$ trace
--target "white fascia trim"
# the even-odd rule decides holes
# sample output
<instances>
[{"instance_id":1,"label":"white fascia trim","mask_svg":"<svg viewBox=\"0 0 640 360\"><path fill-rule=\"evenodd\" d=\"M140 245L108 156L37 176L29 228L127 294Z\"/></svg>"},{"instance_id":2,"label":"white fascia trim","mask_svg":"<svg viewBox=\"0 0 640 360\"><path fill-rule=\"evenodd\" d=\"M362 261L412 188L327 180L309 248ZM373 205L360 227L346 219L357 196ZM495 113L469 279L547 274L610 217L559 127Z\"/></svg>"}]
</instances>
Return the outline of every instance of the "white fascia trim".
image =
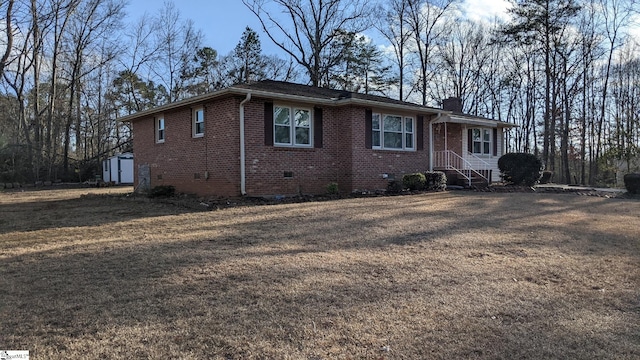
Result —
<instances>
[{"instance_id":1,"label":"white fascia trim","mask_svg":"<svg viewBox=\"0 0 640 360\"><path fill-rule=\"evenodd\" d=\"M123 122L129 122L135 119L168 111L172 109L190 105L203 102L203 101L212 99L233 93L230 88L225 89L179 101L167 104L157 107L151 109L145 110L129 115L119 118L118 121Z\"/></svg>"},{"instance_id":2,"label":"white fascia trim","mask_svg":"<svg viewBox=\"0 0 640 360\"><path fill-rule=\"evenodd\" d=\"M283 94L260 90L254 90L234 88L235 92L242 94L250 92L256 97L260 97L289 102L296 102L332 106L357 105L368 107L382 109L391 109L400 110L406 112L418 112L416 113L431 115L443 113L450 113L439 109L431 108L418 105L408 105L388 103L370 100L353 98L343 99L326 99L308 96Z\"/></svg>"},{"instance_id":3,"label":"white fascia trim","mask_svg":"<svg viewBox=\"0 0 640 360\"><path fill-rule=\"evenodd\" d=\"M129 122L136 119L164 112L173 109L203 102L227 95L246 95L250 93L255 97L259 97L290 102L298 102L329 106L342 106L350 104L381 109L391 109L409 112L414 112L427 115L441 114L443 113L450 114L451 112L444 111L439 109L410 104L409 105L388 103L370 100L354 98L342 99L327 99L309 96L293 95L277 93L267 91L230 87L221 90L187 99L163 105L152 109L146 110L122 117L117 121L124 122Z\"/></svg>"},{"instance_id":4,"label":"white fascia trim","mask_svg":"<svg viewBox=\"0 0 640 360\"><path fill-rule=\"evenodd\" d=\"M447 114L448 115L432 123L452 123L465 124L477 126L495 128L504 127L508 128L515 127L519 127L517 125L496 120L487 119Z\"/></svg>"}]
</instances>

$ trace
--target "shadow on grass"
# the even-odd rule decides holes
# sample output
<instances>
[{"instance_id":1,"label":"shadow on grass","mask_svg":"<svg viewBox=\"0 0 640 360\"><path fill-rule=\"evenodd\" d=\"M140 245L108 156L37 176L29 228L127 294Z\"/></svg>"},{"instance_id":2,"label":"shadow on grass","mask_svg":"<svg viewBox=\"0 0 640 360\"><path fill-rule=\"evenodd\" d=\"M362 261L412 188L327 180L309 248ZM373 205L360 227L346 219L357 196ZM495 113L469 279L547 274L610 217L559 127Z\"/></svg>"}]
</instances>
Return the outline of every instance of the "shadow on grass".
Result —
<instances>
[{"instance_id":1,"label":"shadow on grass","mask_svg":"<svg viewBox=\"0 0 640 360\"><path fill-rule=\"evenodd\" d=\"M562 255L575 262L598 256L628 256L638 260L638 242L622 233L595 231L591 223L602 214L611 214L619 204L573 197L460 194L338 201L327 210L326 204L291 204L218 212L194 213L166 205L130 203L116 199L85 199L98 213L110 209L106 219L83 218L86 208L73 210L73 202L55 205L79 219L66 226L94 226L181 213L200 226L182 230L180 239L162 235L162 227L154 238L137 241L144 229L132 229L130 244L119 242L35 252L5 257L0 272L4 294L0 302L0 321L4 329L2 346L33 350L33 356L52 358L79 357L150 357L239 358L333 358L337 357L392 358L631 358L640 354L640 299L637 288L614 292L618 300L605 297L596 289L586 288L567 294L528 280L512 284L510 275L500 271L518 271L520 263L509 264L534 251ZM548 259L531 257L525 265L540 272L549 270ZM501 261L487 267L469 254L489 252ZM588 214L565 223L553 222L554 216L575 212ZM632 283L640 280L638 268L617 277ZM66 219L50 219L56 223L39 229L55 228ZM394 206L392 216L383 211ZM448 205L436 209L433 202ZM547 237L558 233L558 240Z\"/></svg>"},{"instance_id":2,"label":"shadow on grass","mask_svg":"<svg viewBox=\"0 0 640 360\"><path fill-rule=\"evenodd\" d=\"M60 200L25 202L4 204L0 204L0 234L5 234L11 232L19 232L72 227L84 227L105 225L111 223L126 221L158 216L183 214L192 212L196 210L157 201L153 201L145 197L122 195L95 195L89 194L76 198Z\"/></svg>"}]
</instances>

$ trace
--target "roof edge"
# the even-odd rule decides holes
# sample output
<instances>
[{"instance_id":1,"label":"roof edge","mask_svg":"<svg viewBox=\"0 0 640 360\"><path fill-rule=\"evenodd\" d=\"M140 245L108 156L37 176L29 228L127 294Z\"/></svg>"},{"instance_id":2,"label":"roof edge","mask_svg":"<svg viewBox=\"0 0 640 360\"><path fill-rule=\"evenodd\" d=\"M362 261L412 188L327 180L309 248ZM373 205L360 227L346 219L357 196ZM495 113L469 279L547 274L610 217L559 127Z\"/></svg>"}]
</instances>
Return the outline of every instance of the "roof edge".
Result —
<instances>
[{"instance_id":1,"label":"roof edge","mask_svg":"<svg viewBox=\"0 0 640 360\"><path fill-rule=\"evenodd\" d=\"M316 104L330 106L358 105L365 106L408 111L415 111L432 114L451 114L451 111L428 107L412 103L400 104L388 103L365 99L356 98L336 99L327 99L311 96L296 95L232 86L224 89L163 105L124 116L117 120L121 122L130 122L140 118L163 112L181 107L229 95L246 95L248 92L257 97L297 102L312 102Z\"/></svg>"},{"instance_id":2,"label":"roof edge","mask_svg":"<svg viewBox=\"0 0 640 360\"><path fill-rule=\"evenodd\" d=\"M446 123L444 122L476 125L480 125L505 128L512 128L519 127L519 125L514 124L498 120L488 118L484 118L470 115L460 114L449 114L448 119L442 118L434 123Z\"/></svg>"},{"instance_id":3,"label":"roof edge","mask_svg":"<svg viewBox=\"0 0 640 360\"><path fill-rule=\"evenodd\" d=\"M227 88L219 90L213 92L197 96L166 104L163 105L124 116L116 120L123 122L129 122L134 120L140 118L154 114L162 113L162 112L185 106L204 101L227 95L233 93L232 88Z\"/></svg>"}]
</instances>

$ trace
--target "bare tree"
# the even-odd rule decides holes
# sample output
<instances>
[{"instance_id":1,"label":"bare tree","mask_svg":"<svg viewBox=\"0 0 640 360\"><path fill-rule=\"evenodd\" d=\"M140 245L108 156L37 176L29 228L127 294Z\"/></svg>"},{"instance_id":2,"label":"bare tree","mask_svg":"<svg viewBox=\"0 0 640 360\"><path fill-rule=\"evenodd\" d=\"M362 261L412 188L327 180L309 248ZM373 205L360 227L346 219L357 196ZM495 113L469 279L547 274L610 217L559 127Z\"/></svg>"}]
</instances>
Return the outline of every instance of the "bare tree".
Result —
<instances>
[{"instance_id":1,"label":"bare tree","mask_svg":"<svg viewBox=\"0 0 640 360\"><path fill-rule=\"evenodd\" d=\"M283 59L275 55L263 55L264 67L264 75L266 79L269 79L281 81L286 81L290 82L300 78L300 72L298 67L297 69L294 62L291 58L288 60Z\"/></svg>"},{"instance_id":2,"label":"bare tree","mask_svg":"<svg viewBox=\"0 0 640 360\"><path fill-rule=\"evenodd\" d=\"M14 31L12 26L13 8L14 4L14 0L9 0L6 6L4 25L5 23L5 29L0 30L6 37L3 45L5 48L4 52L0 58L0 78L2 78L4 70L5 65L7 62L11 53L13 45L13 41ZM5 4L0 3L0 8Z\"/></svg>"},{"instance_id":3,"label":"bare tree","mask_svg":"<svg viewBox=\"0 0 640 360\"><path fill-rule=\"evenodd\" d=\"M393 47L395 64L398 71L398 96L399 100L406 100L404 89L406 62L406 57L405 53L409 50L408 45L412 35L411 29L408 20L409 6L411 0L389 0L386 8L382 7L379 11L385 14L385 20L380 23L376 22L376 28L391 45Z\"/></svg>"},{"instance_id":4,"label":"bare tree","mask_svg":"<svg viewBox=\"0 0 640 360\"><path fill-rule=\"evenodd\" d=\"M482 84L480 74L486 70L485 64L489 61L489 56L492 50L496 50L496 45L489 44L486 27L480 24L467 21L458 23L452 26L449 40L440 46L437 55L442 64L437 84L439 98L453 96L463 100L463 110L477 113L478 102L473 99L480 97L478 93Z\"/></svg>"},{"instance_id":5,"label":"bare tree","mask_svg":"<svg viewBox=\"0 0 640 360\"><path fill-rule=\"evenodd\" d=\"M510 13L514 16L514 20L503 28L503 34L517 43L529 45L535 44L544 56L544 72L545 76L544 103L545 104L542 159L546 169L555 170L556 124L554 117L557 113L558 85L558 75L559 69L556 64L554 45L561 43L561 39L570 23L578 12L580 8L574 0L532 0L528 1L518 0L514 7L510 9Z\"/></svg>"},{"instance_id":6,"label":"bare tree","mask_svg":"<svg viewBox=\"0 0 640 360\"><path fill-rule=\"evenodd\" d=\"M446 14L453 8L454 0L409 0L409 21L411 32L413 36L415 49L414 52L418 59L418 68L419 76L418 80L414 85L418 90L421 97L421 101L422 105L427 105L428 89L430 83L431 75L434 71L433 67L435 63L433 58L435 54L436 45L446 33L443 24Z\"/></svg>"},{"instance_id":7,"label":"bare tree","mask_svg":"<svg viewBox=\"0 0 640 360\"><path fill-rule=\"evenodd\" d=\"M116 33L119 28L124 4L121 0L86 0L78 7L78 11L70 13L70 26L65 38L65 61L67 66L65 73L68 93L63 150L63 170L67 175L69 171L69 161L72 130L75 134L74 139L77 152L85 149L84 160L89 157L87 145L82 143L82 106L81 96L83 92L82 81L87 75L104 66L115 58L118 49L112 35ZM109 44L105 44L104 39L113 39Z\"/></svg>"},{"instance_id":8,"label":"bare tree","mask_svg":"<svg viewBox=\"0 0 640 360\"><path fill-rule=\"evenodd\" d=\"M306 70L311 84L315 86L326 85L325 83L331 68L341 61L342 49L336 50L335 45L339 43L340 37L345 33L356 33L364 31L369 25L366 20L368 7L365 0L242 0L246 7L258 17L267 36L279 47L289 55ZM277 17L279 13L284 14L284 18Z\"/></svg>"},{"instance_id":9,"label":"bare tree","mask_svg":"<svg viewBox=\"0 0 640 360\"><path fill-rule=\"evenodd\" d=\"M166 1L156 20L156 41L158 45L160 56L156 58L155 66L151 67L154 74L165 86L168 92L170 102L176 101L182 98L184 89L183 79L180 75L184 72L196 52L201 46L203 36L201 31L195 29L193 21L189 20L182 20L180 13L173 2Z\"/></svg>"},{"instance_id":10,"label":"bare tree","mask_svg":"<svg viewBox=\"0 0 640 360\"><path fill-rule=\"evenodd\" d=\"M608 100L608 89L614 52L622 43L625 36L623 30L630 22L634 13L634 7L638 5L635 0L599 0L599 5L604 22L603 27L608 43L608 52L604 74L602 81L602 92L599 116L595 156L595 164L602 153L603 141L603 126L605 122L606 110L606 105ZM597 176L598 170L597 166L593 168L593 177Z\"/></svg>"}]
</instances>

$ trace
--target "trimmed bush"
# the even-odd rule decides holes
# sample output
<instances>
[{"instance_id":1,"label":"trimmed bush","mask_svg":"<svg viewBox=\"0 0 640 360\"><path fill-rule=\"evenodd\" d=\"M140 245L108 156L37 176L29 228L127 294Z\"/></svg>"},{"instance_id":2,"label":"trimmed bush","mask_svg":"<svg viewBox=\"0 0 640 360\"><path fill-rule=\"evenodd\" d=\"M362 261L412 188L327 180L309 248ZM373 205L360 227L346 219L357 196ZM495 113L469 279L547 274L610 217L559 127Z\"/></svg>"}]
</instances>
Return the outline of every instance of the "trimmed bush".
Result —
<instances>
[{"instance_id":1,"label":"trimmed bush","mask_svg":"<svg viewBox=\"0 0 640 360\"><path fill-rule=\"evenodd\" d=\"M526 153L509 153L500 157L498 161L498 166L500 170L503 181L508 184L533 186L540 178L543 167L542 161L532 154Z\"/></svg>"},{"instance_id":2,"label":"trimmed bush","mask_svg":"<svg viewBox=\"0 0 640 360\"><path fill-rule=\"evenodd\" d=\"M338 194L339 190L338 185L336 182L332 182L328 184L326 188L327 194L331 195L335 195Z\"/></svg>"},{"instance_id":3,"label":"trimmed bush","mask_svg":"<svg viewBox=\"0 0 640 360\"><path fill-rule=\"evenodd\" d=\"M447 178L445 173L440 171L434 171L432 172L425 172L426 186L426 190L433 191L441 191L446 189L447 182Z\"/></svg>"},{"instance_id":4,"label":"trimmed bush","mask_svg":"<svg viewBox=\"0 0 640 360\"><path fill-rule=\"evenodd\" d=\"M628 173L630 174L625 174L623 178L624 180L625 187L628 192L632 194L640 194L640 173Z\"/></svg>"},{"instance_id":5,"label":"trimmed bush","mask_svg":"<svg viewBox=\"0 0 640 360\"><path fill-rule=\"evenodd\" d=\"M542 176L540 179L540 184L547 184L550 182L553 175L553 172L551 171L544 171L542 172Z\"/></svg>"},{"instance_id":6,"label":"trimmed bush","mask_svg":"<svg viewBox=\"0 0 640 360\"><path fill-rule=\"evenodd\" d=\"M154 187L150 190L149 197L153 198L162 197L171 197L175 195L175 187L171 185L160 185Z\"/></svg>"},{"instance_id":7,"label":"trimmed bush","mask_svg":"<svg viewBox=\"0 0 640 360\"><path fill-rule=\"evenodd\" d=\"M402 179L402 183L404 187L412 191L419 190L424 190L426 187L426 178L424 174L420 173L415 173L411 174L405 174Z\"/></svg>"},{"instance_id":8,"label":"trimmed bush","mask_svg":"<svg viewBox=\"0 0 640 360\"><path fill-rule=\"evenodd\" d=\"M403 191L403 187L402 182L401 182L397 180L393 180L388 182L387 187L387 193L392 194L397 194L402 192Z\"/></svg>"}]
</instances>

